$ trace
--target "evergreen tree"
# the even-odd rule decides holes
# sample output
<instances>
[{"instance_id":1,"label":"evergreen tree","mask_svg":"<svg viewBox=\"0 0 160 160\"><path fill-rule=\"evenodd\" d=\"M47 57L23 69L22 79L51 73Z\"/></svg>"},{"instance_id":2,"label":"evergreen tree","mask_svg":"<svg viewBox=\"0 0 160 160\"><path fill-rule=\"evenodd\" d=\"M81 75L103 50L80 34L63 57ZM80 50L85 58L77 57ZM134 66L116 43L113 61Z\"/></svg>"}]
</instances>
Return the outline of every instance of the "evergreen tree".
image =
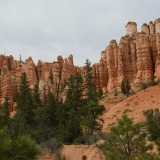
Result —
<instances>
[{"instance_id":1,"label":"evergreen tree","mask_svg":"<svg viewBox=\"0 0 160 160\"><path fill-rule=\"evenodd\" d=\"M41 143L47 140L47 141L53 137L57 136L56 135L57 129L57 118L56 111L57 113L57 108L53 94L49 91L47 95L46 94L46 99L42 106L37 108L35 111L35 119L34 117L35 123L34 131L33 135L37 142L40 143Z\"/></svg>"},{"instance_id":2,"label":"evergreen tree","mask_svg":"<svg viewBox=\"0 0 160 160\"><path fill-rule=\"evenodd\" d=\"M38 84L35 84L34 87L33 95L34 107L35 109L42 106L41 100L40 97L39 87Z\"/></svg>"},{"instance_id":3,"label":"evergreen tree","mask_svg":"<svg viewBox=\"0 0 160 160\"><path fill-rule=\"evenodd\" d=\"M56 99L55 97L56 101L56 104L60 103L59 102L59 96L61 83L62 75L62 67L63 69L62 64L60 64L59 69L58 78L56 84Z\"/></svg>"},{"instance_id":4,"label":"evergreen tree","mask_svg":"<svg viewBox=\"0 0 160 160\"><path fill-rule=\"evenodd\" d=\"M12 139L14 139L16 136L16 130L15 128L16 124L14 119L10 117L9 106L9 98L7 97L5 97L5 101L0 107L0 130L3 131L4 134Z\"/></svg>"},{"instance_id":5,"label":"evergreen tree","mask_svg":"<svg viewBox=\"0 0 160 160\"><path fill-rule=\"evenodd\" d=\"M40 149L39 148L31 138L25 135L21 136L19 136L16 134L17 124L15 120L16 119L10 118L9 108L9 100L7 96L4 103L0 109L0 159L5 160L11 159L15 160L24 158L27 159L35 159L36 155L40 153ZM21 140L21 141L18 140L22 139Z\"/></svg>"},{"instance_id":6,"label":"evergreen tree","mask_svg":"<svg viewBox=\"0 0 160 160\"><path fill-rule=\"evenodd\" d=\"M110 133L106 138L105 142L100 146L101 148L104 152L107 160L114 160L112 159L119 160L129 160L144 159L141 157L145 157L150 156L148 151L151 150L152 150L152 144L147 145L146 138L147 134L142 130L143 126L141 123L133 124L133 120L127 117L129 116L123 114L122 119L118 120L118 125L114 127L111 128Z\"/></svg>"},{"instance_id":7,"label":"evergreen tree","mask_svg":"<svg viewBox=\"0 0 160 160\"><path fill-rule=\"evenodd\" d=\"M102 96L102 92L99 91L98 93L97 90L93 82L93 78L91 70L91 64L87 58L85 65L86 70L85 81L85 86L84 86L87 91L86 98L86 102L85 106L83 110L84 112L83 117L84 117L82 121L82 125L85 129L86 134L89 135L93 135L93 133L101 130L102 126L102 120L98 119L98 117L104 110L104 106L102 106L98 104L98 100L99 100L101 96L99 98L100 93L101 93Z\"/></svg>"},{"instance_id":8,"label":"evergreen tree","mask_svg":"<svg viewBox=\"0 0 160 160\"><path fill-rule=\"evenodd\" d=\"M48 122L47 122L50 126L54 126L56 123L56 109L57 109L55 100L53 95L49 90L47 97L47 102L44 106L46 109L46 113L48 116Z\"/></svg>"},{"instance_id":9,"label":"evergreen tree","mask_svg":"<svg viewBox=\"0 0 160 160\"><path fill-rule=\"evenodd\" d=\"M11 158L12 154L12 143L10 137L7 135L0 129L0 159L3 160L7 160Z\"/></svg>"},{"instance_id":10,"label":"evergreen tree","mask_svg":"<svg viewBox=\"0 0 160 160\"><path fill-rule=\"evenodd\" d=\"M68 80L67 86L68 86L65 103L58 107L58 113L59 129L62 140L66 143L73 143L75 139L76 139L81 136L82 132L82 130L80 124L81 117L82 113L82 109L84 101L82 97L83 89L84 91L82 84L83 84L83 80L81 75L78 73L77 72L75 76L71 76Z\"/></svg>"},{"instance_id":11,"label":"evergreen tree","mask_svg":"<svg viewBox=\"0 0 160 160\"><path fill-rule=\"evenodd\" d=\"M145 90L144 91L144 93L147 88L146 82L145 84L144 82L141 86L141 89Z\"/></svg>"},{"instance_id":12,"label":"evergreen tree","mask_svg":"<svg viewBox=\"0 0 160 160\"><path fill-rule=\"evenodd\" d=\"M128 81L129 80L123 80L121 84L121 89L122 93L127 95L127 97L128 97L130 89L131 89L131 87Z\"/></svg>"},{"instance_id":13,"label":"evergreen tree","mask_svg":"<svg viewBox=\"0 0 160 160\"><path fill-rule=\"evenodd\" d=\"M5 101L3 105L2 106L3 118L2 116L3 126L6 126L8 129L10 126L10 118L9 105L9 98L7 97L5 97Z\"/></svg>"},{"instance_id":14,"label":"evergreen tree","mask_svg":"<svg viewBox=\"0 0 160 160\"><path fill-rule=\"evenodd\" d=\"M121 83L121 90L123 94L126 94L126 89L125 82L124 79Z\"/></svg>"},{"instance_id":15,"label":"evergreen tree","mask_svg":"<svg viewBox=\"0 0 160 160\"><path fill-rule=\"evenodd\" d=\"M87 59L86 58L85 68L86 72L85 73L85 84L86 82L85 86L87 91L87 97L88 101L92 100L96 102L98 101L98 98L96 88L94 84L93 85L93 80L92 71L91 62Z\"/></svg>"},{"instance_id":16,"label":"evergreen tree","mask_svg":"<svg viewBox=\"0 0 160 160\"><path fill-rule=\"evenodd\" d=\"M84 129L86 135L87 133L88 137L90 135L92 135L97 132L100 132L102 128L103 120L100 118L99 117L102 113L104 110L104 106L98 105L100 104L93 102L95 101L89 101L83 110L84 111L83 114L84 118L82 120L82 125Z\"/></svg>"},{"instance_id":17,"label":"evergreen tree","mask_svg":"<svg viewBox=\"0 0 160 160\"><path fill-rule=\"evenodd\" d=\"M29 84L27 80L26 73L22 73L21 77L20 78L20 85L18 98L17 103L17 112L14 118L17 122L17 132L19 132L21 134L26 132L26 133L30 132L32 127L33 127L34 123L34 106L33 99L30 88L29 89Z\"/></svg>"},{"instance_id":18,"label":"evergreen tree","mask_svg":"<svg viewBox=\"0 0 160 160\"><path fill-rule=\"evenodd\" d=\"M159 139L160 139L160 114L159 109L154 109L156 110L150 109L148 110L143 112L147 119L146 122L147 128L150 135L150 138L155 141Z\"/></svg>"},{"instance_id":19,"label":"evergreen tree","mask_svg":"<svg viewBox=\"0 0 160 160\"><path fill-rule=\"evenodd\" d=\"M40 153L40 149L37 145L29 136L23 135L18 137L13 140L1 130L0 131L0 159L3 160L20 160L25 159L32 160L36 159L37 155Z\"/></svg>"},{"instance_id":20,"label":"evergreen tree","mask_svg":"<svg viewBox=\"0 0 160 160\"><path fill-rule=\"evenodd\" d=\"M78 73L77 72L75 76L71 76L68 81L67 85L68 87L66 97L66 101L64 102L72 108L72 110L73 114L77 116L79 116L79 114L81 111L81 109L83 105L84 101L82 97L83 95L82 96L84 89L83 84L83 80L81 75ZM76 117L79 118L81 117Z\"/></svg>"},{"instance_id":21,"label":"evergreen tree","mask_svg":"<svg viewBox=\"0 0 160 160\"><path fill-rule=\"evenodd\" d=\"M12 141L13 148L12 151L13 153L12 158L9 159L18 160L24 160L22 159L32 160L37 159L37 155L40 154L40 148L30 136L26 135L20 135L22 136L18 136L15 140Z\"/></svg>"},{"instance_id":22,"label":"evergreen tree","mask_svg":"<svg viewBox=\"0 0 160 160\"><path fill-rule=\"evenodd\" d=\"M100 101L103 97L103 90L102 89L98 89L98 98Z\"/></svg>"}]
</instances>

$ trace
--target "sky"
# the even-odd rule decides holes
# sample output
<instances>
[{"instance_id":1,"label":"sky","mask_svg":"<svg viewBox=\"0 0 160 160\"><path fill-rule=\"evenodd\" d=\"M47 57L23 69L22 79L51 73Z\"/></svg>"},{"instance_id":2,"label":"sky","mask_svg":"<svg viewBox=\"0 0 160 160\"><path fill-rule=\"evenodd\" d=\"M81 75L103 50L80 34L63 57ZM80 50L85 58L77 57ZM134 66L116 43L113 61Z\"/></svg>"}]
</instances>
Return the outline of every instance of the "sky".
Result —
<instances>
[{"instance_id":1,"label":"sky","mask_svg":"<svg viewBox=\"0 0 160 160\"><path fill-rule=\"evenodd\" d=\"M148 23L155 20L160 17L160 0L87 0L0 0L0 54L13 55L18 60L21 54L22 60L26 60L30 55L36 64L39 59L43 61L52 62L57 60L57 56L61 55L66 59L71 53L73 56L75 65L83 66L87 58L91 61L92 64L97 63L100 59L101 53L107 46L112 39L116 39L119 44L120 37L126 35L125 26L129 20L137 23L139 32L143 23Z\"/></svg>"}]
</instances>

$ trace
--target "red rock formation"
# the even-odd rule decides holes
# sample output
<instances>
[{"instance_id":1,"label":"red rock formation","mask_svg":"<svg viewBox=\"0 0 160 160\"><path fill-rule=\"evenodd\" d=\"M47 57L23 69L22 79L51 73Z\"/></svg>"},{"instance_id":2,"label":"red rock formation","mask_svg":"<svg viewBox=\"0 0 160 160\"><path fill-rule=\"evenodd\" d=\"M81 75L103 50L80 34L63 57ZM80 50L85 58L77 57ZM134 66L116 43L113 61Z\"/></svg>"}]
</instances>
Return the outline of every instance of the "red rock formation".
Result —
<instances>
[{"instance_id":1,"label":"red rock formation","mask_svg":"<svg viewBox=\"0 0 160 160\"><path fill-rule=\"evenodd\" d=\"M134 37L137 33L137 24L134 22L128 22L126 26L125 25L126 29L126 35L131 36L129 37Z\"/></svg>"},{"instance_id":2,"label":"red rock formation","mask_svg":"<svg viewBox=\"0 0 160 160\"><path fill-rule=\"evenodd\" d=\"M157 20L148 24L143 24L141 28L141 33L137 32L137 24L134 22L128 22L126 26L126 35L121 38L118 44L115 40L112 40L105 50L101 52L101 57L100 61L92 66L92 71L94 79L94 82L97 88L102 88L104 92L110 91L116 87L119 87L123 79L130 81L129 82L133 85L137 87L143 83L151 80L153 76L160 77L160 19ZM57 100L61 100L65 82L69 77L79 71L84 77L85 73L85 67L78 67L74 66L73 60L73 56L71 55L67 58L62 59L62 56L58 56L56 62L52 62L50 63L39 60L36 66L30 56L26 62L19 60L14 60L13 56L8 56L0 55L0 98L4 98L5 96L9 96L14 100L19 88L20 81L20 77L23 72L26 72L27 78L30 84L30 87L33 88L35 83L39 83L39 87L42 97L43 97L44 92L48 92L49 89L54 95ZM9 63L11 64L11 68L9 67Z\"/></svg>"},{"instance_id":3,"label":"red rock formation","mask_svg":"<svg viewBox=\"0 0 160 160\"><path fill-rule=\"evenodd\" d=\"M111 41L110 45L106 49L106 50L101 53L101 59L98 64L93 65L93 74L95 79L94 81L97 87L106 88L109 90L121 85L122 80L126 79L133 85L136 87L140 86L142 83L150 81L155 76L160 78L160 19L158 19L154 22L150 22L148 26L146 23L142 25L140 34L137 31L137 24L134 22L128 22L126 26L126 35L120 39L119 45L116 44L115 41ZM105 71L99 67L102 66L105 68ZM101 71L101 77L100 74L100 69Z\"/></svg>"},{"instance_id":4,"label":"red rock formation","mask_svg":"<svg viewBox=\"0 0 160 160\"><path fill-rule=\"evenodd\" d=\"M149 23L149 27L150 35L154 35L155 33L155 26L153 22L152 21Z\"/></svg>"},{"instance_id":5,"label":"red rock formation","mask_svg":"<svg viewBox=\"0 0 160 160\"><path fill-rule=\"evenodd\" d=\"M145 23L144 23L141 28L141 32L144 32L148 37L150 33L149 29L149 25Z\"/></svg>"},{"instance_id":6,"label":"red rock formation","mask_svg":"<svg viewBox=\"0 0 160 160\"><path fill-rule=\"evenodd\" d=\"M77 67L74 66L73 61L73 56L71 55L67 58L63 59L61 55L57 57L57 62L50 63L46 62L43 62L39 60L37 66L34 63L31 57L29 57L26 61L26 62L14 60L12 56L9 56L11 57L1 55L0 58L0 98L4 99L7 96L14 101L17 93L19 89L20 79L21 74L24 72L26 73L28 81L30 85L31 90L37 82L39 84L39 88L42 96L43 98L43 93L48 91L49 90L55 95L55 99L57 97L58 100L61 100L61 96L63 91L64 83L64 81L68 79L71 75L75 74ZM12 60L11 61L11 70L8 69L8 59ZM53 76L53 84L51 81L50 76Z\"/></svg>"},{"instance_id":7,"label":"red rock formation","mask_svg":"<svg viewBox=\"0 0 160 160\"><path fill-rule=\"evenodd\" d=\"M156 34L156 38L157 52L157 57L155 67L155 75L156 77L160 77L160 33L158 33Z\"/></svg>"},{"instance_id":8,"label":"red rock formation","mask_svg":"<svg viewBox=\"0 0 160 160\"><path fill-rule=\"evenodd\" d=\"M137 56L137 75L135 81L136 84L139 85L145 82L150 81L153 76L152 65L151 55L150 50L150 45L149 36L148 38L147 34L141 33L137 36L136 42Z\"/></svg>"},{"instance_id":9,"label":"red rock formation","mask_svg":"<svg viewBox=\"0 0 160 160\"><path fill-rule=\"evenodd\" d=\"M155 75L157 78L160 77L160 19L157 19L155 22L155 27L156 37L156 41L157 53L157 57L155 67L156 68L155 71Z\"/></svg>"}]
</instances>

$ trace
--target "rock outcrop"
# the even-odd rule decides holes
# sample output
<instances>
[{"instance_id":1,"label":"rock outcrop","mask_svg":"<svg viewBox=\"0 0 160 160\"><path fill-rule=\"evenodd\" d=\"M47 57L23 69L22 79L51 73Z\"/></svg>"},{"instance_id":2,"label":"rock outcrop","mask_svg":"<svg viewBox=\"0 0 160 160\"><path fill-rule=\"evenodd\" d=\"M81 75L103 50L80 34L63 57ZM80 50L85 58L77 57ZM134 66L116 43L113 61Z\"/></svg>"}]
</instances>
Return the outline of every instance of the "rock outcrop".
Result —
<instances>
[{"instance_id":1,"label":"rock outcrop","mask_svg":"<svg viewBox=\"0 0 160 160\"><path fill-rule=\"evenodd\" d=\"M104 93L109 91L115 88L120 86L122 80L128 80L133 86L138 87L143 83L150 81L155 77L160 79L160 19L158 19L153 22L152 21L148 24L144 23L141 28L141 32L137 32L137 24L134 22L128 22L126 26L126 35L122 37L118 43L114 40L112 40L105 50L101 52L101 57L100 61L92 66L93 80L97 88L103 89ZM66 80L72 75L79 71L84 77L85 73L85 67L80 67L74 66L73 60L73 56L71 55L67 58L63 58L62 56L58 56L56 61L50 63L39 60L36 66L31 57L30 57L24 62L21 60L14 60L13 56L8 56L0 55L0 93L1 101L5 96L9 96L13 104L16 99L16 96L18 92L19 88L20 81L20 77L23 72L26 72L27 78L30 84L31 90L37 82L38 83L42 99L44 94L50 90L54 95L57 101L62 99L64 89Z\"/></svg>"},{"instance_id":2,"label":"rock outcrop","mask_svg":"<svg viewBox=\"0 0 160 160\"><path fill-rule=\"evenodd\" d=\"M127 80L136 87L139 87L142 83L150 81L155 77L158 78L160 77L160 19L157 20L148 24L143 24L141 28L141 32L137 32L137 24L134 22L128 22L126 26L126 35L120 39L118 46L116 41L111 41L105 50L101 54L101 59L98 63L93 65L93 73L95 80L94 80L97 87L103 88L108 91L112 90L116 87L120 86L122 80ZM100 66L103 66L103 69L100 69Z\"/></svg>"},{"instance_id":3,"label":"rock outcrop","mask_svg":"<svg viewBox=\"0 0 160 160\"><path fill-rule=\"evenodd\" d=\"M20 60L14 60L13 56L8 56L0 55L0 93L1 103L6 96L10 97L10 103L12 107L14 105L14 101L16 101L16 96L18 92L20 83L20 77L23 72L25 72L27 76L27 79L30 85L30 88L33 89L35 84L39 84L39 87L42 99L43 99L44 92L45 93L46 93L50 90L54 95L57 100L61 100L64 87L64 83L71 75L75 74L76 70L76 68L73 63L73 56L71 55L67 58L63 59L62 56L58 56L56 62L49 63L47 62L43 62L39 60L36 66L31 57L30 57L24 62Z\"/></svg>"}]
</instances>

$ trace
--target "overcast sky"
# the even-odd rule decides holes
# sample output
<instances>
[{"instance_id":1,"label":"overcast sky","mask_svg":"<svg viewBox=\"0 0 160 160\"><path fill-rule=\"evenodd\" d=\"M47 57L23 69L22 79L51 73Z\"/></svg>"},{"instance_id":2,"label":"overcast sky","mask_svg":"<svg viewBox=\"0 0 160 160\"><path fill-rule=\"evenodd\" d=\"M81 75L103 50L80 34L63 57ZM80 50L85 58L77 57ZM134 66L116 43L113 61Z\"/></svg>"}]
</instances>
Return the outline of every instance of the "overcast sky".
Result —
<instances>
[{"instance_id":1,"label":"overcast sky","mask_svg":"<svg viewBox=\"0 0 160 160\"><path fill-rule=\"evenodd\" d=\"M118 43L121 36L125 35L125 26L128 21L134 21L137 23L139 32L142 24L144 23L148 23L160 17L160 0L88 0L0 0L0 54L13 55L17 60L21 54L22 61L31 56L35 62L39 59L50 62L56 61L58 55L62 55L63 57L67 57L71 54L74 56L74 65L84 65L86 58L87 58L93 63L99 62L101 50L104 50L111 40L116 39Z\"/></svg>"}]
</instances>

